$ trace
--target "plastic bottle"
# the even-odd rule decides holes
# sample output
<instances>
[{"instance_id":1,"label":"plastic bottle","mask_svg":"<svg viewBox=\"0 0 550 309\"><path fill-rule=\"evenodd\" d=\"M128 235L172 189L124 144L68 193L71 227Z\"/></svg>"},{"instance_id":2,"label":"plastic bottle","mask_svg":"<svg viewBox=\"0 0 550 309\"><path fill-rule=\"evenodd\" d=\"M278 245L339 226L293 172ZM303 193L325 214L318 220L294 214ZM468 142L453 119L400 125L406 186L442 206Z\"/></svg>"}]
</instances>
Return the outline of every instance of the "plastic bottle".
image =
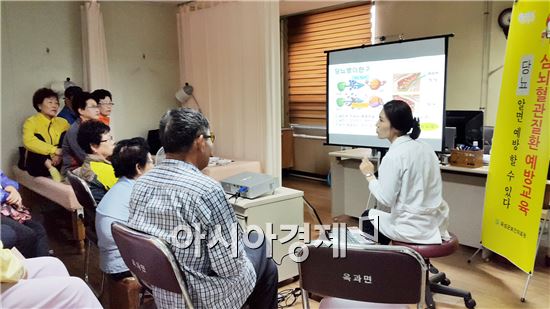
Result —
<instances>
[{"instance_id":1,"label":"plastic bottle","mask_svg":"<svg viewBox=\"0 0 550 309\"><path fill-rule=\"evenodd\" d=\"M473 145L471 150L473 151L477 151L481 149L478 147L478 141L473 141Z\"/></svg>"}]
</instances>

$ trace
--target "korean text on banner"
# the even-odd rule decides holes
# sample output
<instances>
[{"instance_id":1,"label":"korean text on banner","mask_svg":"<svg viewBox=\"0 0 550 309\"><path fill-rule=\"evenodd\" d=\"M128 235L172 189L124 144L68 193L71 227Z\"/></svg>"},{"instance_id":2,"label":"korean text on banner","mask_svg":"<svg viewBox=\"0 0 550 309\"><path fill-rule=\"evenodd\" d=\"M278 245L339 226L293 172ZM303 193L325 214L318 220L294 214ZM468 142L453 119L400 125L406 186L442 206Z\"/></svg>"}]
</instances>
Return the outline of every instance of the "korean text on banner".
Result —
<instances>
[{"instance_id":1,"label":"korean text on banner","mask_svg":"<svg viewBox=\"0 0 550 309\"><path fill-rule=\"evenodd\" d=\"M550 156L549 149L550 138L548 108L548 90L550 70L550 1L531 1L521 0L514 4L506 51L505 60L496 125L486 190L482 232L482 246L505 257L528 274L533 271L536 252L536 247Z\"/></svg>"}]
</instances>

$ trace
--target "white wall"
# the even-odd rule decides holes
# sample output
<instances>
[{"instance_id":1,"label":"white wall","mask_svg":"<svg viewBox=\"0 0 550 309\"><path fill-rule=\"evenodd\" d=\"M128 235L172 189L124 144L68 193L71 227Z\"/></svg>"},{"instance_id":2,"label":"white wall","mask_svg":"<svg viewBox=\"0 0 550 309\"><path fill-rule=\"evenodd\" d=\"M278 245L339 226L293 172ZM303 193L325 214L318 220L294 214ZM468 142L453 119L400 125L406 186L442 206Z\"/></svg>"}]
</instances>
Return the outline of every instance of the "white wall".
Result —
<instances>
[{"instance_id":1,"label":"white wall","mask_svg":"<svg viewBox=\"0 0 550 309\"><path fill-rule=\"evenodd\" d=\"M485 3L481 1L470 1L416 2L377 1L376 6L376 36L385 35L391 40L396 40L395 35L403 34L406 39L454 33L454 37L449 39L449 47L447 93L446 101L447 109L477 110L481 107L486 107L485 123L490 126L495 124L501 78L500 70L489 77L489 89L487 101L482 96L482 51L484 35L484 21ZM488 71L492 71L503 64L506 41L502 32L496 21L498 15L503 8L513 6L511 1L490 2L489 9L491 16L489 35L489 48L490 54Z\"/></svg>"},{"instance_id":2,"label":"white wall","mask_svg":"<svg viewBox=\"0 0 550 309\"><path fill-rule=\"evenodd\" d=\"M174 97L179 85L178 52L176 22L176 4L122 2L101 2L101 9L103 14L112 93L115 104L111 122L116 140L138 136L146 137L147 130L157 128L161 116L169 109L178 105Z\"/></svg>"},{"instance_id":3,"label":"white wall","mask_svg":"<svg viewBox=\"0 0 550 309\"><path fill-rule=\"evenodd\" d=\"M38 88L50 85L52 81L58 81L69 77L77 83L82 83L82 59L79 3L71 2L1 2L2 49L1 112L1 167L4 172L11 173L11 167L17 160L17 147L22 145L22 124L25 119L36 112L32 106L32 95ZM50 51L46 52L47 47Z\"/></svg>"},{"instance_id":4,"label":"white wall","mask_svg":"<svg viewBox=\"0 0 550 309\"><path fill-rule=\"evenodd\" d=\"M112 121L112 128L117 139L146 135L147 130L158 127L160 116L168 109L177 105L173 97L178 85L178 68L176 22L176 5L172 3L101 2L105 28L111 85L115 103ZM1 168L8 173L17 159L17 147L22 145L21 130L23 121L35 112L32 106L32 94L37 88L49 86L51 82L69 77L78 84L82 84L82 61L80 11L80 2L1 2L2 45L1 118L2 135Z\"/></svg>"}]
</instances>

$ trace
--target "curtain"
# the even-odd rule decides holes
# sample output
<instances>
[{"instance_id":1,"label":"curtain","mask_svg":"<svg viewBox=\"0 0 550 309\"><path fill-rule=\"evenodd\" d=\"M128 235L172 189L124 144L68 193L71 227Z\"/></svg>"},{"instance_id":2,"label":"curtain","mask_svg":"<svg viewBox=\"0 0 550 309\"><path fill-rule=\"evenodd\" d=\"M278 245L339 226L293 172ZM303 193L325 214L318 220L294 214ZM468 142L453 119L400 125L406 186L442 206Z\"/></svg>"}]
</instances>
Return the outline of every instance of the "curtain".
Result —
<instances>
[{"instance_id":1,"label":"curtain","mask_svg":"<svg viewBox=\"0 0 550 309\"><path fill-rule=\"evenodd\" d=\"M83 89L90 91L101 88L104 89L110 89L109 73L108 68L108 62L102 14L100 10L100 4L94 0L81 5L82 33L83 61L83 70L84 80Z\"/></svg>"},{"instance_id":2,"label":"curtain","mask_svg":"<svg viewBox=\"0 0 550 309\"><path fill-rule=\"evenodd\" d=\"M279 14L278 2L267 1L265 2L218 2L207 5L184 5L179 8L178 17L178 28L180 60L180 82L182 86L186 81L194 87L194 94L209 122L212 130L216 135L214 155L235 160L253 160L260 161L264 172L280 178L281 174L281 116Z\"/></svg>"}]
</instances>

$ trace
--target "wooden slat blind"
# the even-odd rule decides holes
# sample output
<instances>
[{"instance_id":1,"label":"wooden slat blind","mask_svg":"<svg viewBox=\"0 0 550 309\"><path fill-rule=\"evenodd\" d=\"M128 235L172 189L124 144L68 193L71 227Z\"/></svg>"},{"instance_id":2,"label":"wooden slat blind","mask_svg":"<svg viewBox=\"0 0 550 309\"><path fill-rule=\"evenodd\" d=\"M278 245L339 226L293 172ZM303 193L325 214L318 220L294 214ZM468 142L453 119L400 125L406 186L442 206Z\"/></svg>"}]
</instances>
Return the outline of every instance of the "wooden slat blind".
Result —
<instances>
[{"instance_id":1,"label":"wooden slat blind","mask_svg":"<svg viewBox=\"0 0 550 309\"><path fill-rule=\"evenodd\" d=\"M371 3L364 3L357 6L342 8L330 11L289 17L287 22L288 70L288 87L289 117L291 123L325 125L326 103L326 55L323 51L371 44Z\"/></svg>"}]
</instances>

